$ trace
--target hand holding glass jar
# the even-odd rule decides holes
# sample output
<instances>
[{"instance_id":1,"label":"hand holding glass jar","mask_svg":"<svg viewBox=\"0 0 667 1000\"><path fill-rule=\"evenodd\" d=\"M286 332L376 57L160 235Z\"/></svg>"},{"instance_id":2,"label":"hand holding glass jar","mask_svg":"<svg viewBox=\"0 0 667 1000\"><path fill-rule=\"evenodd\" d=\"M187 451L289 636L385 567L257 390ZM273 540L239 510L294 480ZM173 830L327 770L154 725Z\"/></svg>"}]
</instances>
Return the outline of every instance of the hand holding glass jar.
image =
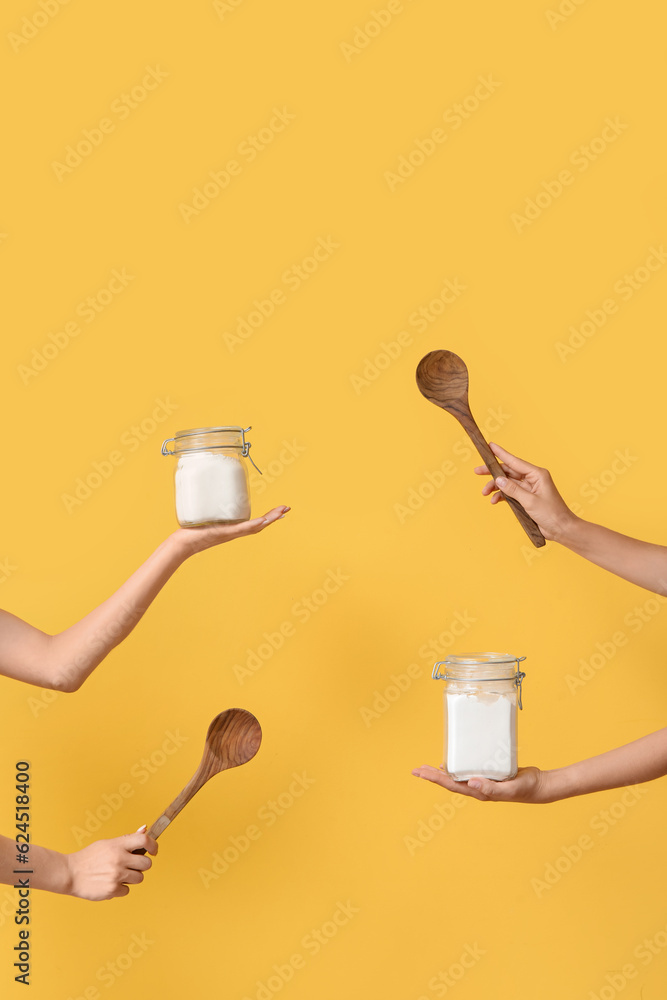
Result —
<instances>
[{"instance_id":1,"label":"hand holding glass jar","mask_svg":"<svg viewBox=\"0 0 667 1000\"><path fill-rule=\"evenodd\" d=\"M284 517L291 507L282 505L272 509L262 516L249 520L231 524L219 523L194 527L180 528L173 532L172 537L180 549L188 556L234 539L259 533L267 526Z\"/></svg>"},{"instance_id":2,"label":"hand holding glass jar","mask_svg":"<svg viewBox=\"0 0 667 1000\"><path fill-rule=\"evenodd\" d=\"M654 780L667 774L667 727L630 743L567 766L550 770L543 770L532 766L519 769L515 777L501 782L483 778L472 778L467 781L454 779L442 769L428 765L412 770L413 775L440 785L450 791L485 801L516 802L539 804L552 803L562 799L604 790L637 785L643 782ZM645 792L635 787L627 787L622 797L630 796L629 805Z\"/></svg>"}]
</instances>

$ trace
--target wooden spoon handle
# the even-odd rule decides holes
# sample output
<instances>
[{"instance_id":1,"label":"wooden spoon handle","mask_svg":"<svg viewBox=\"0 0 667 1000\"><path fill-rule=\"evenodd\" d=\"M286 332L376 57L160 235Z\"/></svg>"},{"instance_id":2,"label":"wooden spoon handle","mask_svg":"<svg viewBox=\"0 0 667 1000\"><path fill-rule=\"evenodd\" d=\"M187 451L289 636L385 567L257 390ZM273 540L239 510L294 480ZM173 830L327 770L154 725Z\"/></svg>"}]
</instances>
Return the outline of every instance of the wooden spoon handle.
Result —
<instances>
[{"instance_id":1,"label":"wooden spoon handle","mask_svg":"<svg viewBox=\"0 0 667 1000\"><path fill-rule=\"evenodd\" d=\"M199 769L194 776L177 797L167 808L164 812L151 826L146 832L148 836L157 839L170 823L180 812L202 786L207 779L201 777ZM137 849L132 852L134 854L146 854L145 849Z\"/></svg>"},{"instance_id":2,"label":"wooden spoon handle","mask_svg":"<svg viewBox=\"0 0 667 1000\"><path fill-rule=\"evenodd\" d=\"M151 826L146 832L148 836L156 840L172 820L163 813ZM146 853L146 849L135 849L132 853L134 854L143 855Z\"/></svg>"},{"instance_id":3,"label":"wooden spoon handle","mask_svg":"<svg viewBox=\"0 0 667 1000\"><path fill-rule=\"evenodd\" d=\"M471 415L466 414L459 417L460 422L472 440L494 479L505 474L502 468ZM519 502L503 493L504 498L512 509L519 522L530 539L537 548L545 545L546 541L537 524L524 509Z\"/></svg>"}]
</instances>

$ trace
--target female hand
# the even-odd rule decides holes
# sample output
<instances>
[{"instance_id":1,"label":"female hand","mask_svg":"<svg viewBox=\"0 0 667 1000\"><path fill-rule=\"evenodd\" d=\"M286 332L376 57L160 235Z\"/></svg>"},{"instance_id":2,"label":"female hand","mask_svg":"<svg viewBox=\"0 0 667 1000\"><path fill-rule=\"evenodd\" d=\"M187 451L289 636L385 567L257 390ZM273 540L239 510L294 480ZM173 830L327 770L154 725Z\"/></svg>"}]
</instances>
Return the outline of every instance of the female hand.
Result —
<instances>
[{"instance_id":1,"label":"female hand","mask_svg":"<svg viewBox=\"0 0 667 1000\"><path fill-rule=\"evenodd\" d=\"M516 777L505 781L495 781L483 778L472 778L467 781L456 781L444 770L427 765L413 770L412 774L440 785L450 791L472 797L482 801L508 801L530 803L543 803L551 801L547 794L546 782L546 773L535 767L519 768Z\"/></svg>"},{"instance_id":2,"label":"female hand","mask_svg":"<svg viewBox=\"0 0 667 1000\"><path fill-rule=\"evenodd\" d=\"M235 524L216 524L197 527L179 528L173 535L189 554L193 554L233 539L259 533L267 526L284 517L291 507L282 505L272 509L265 515L249 520Z\"/></svg>"},{"instance_id":3,"label":"female hand","mask_svg":"<svg viewBox=\"0 0 667 1000\"><path fill-rule=\"evenodd\" d=\"M97 901L128 895L129 886L142 883L144 874L152 865L151 859L144 855L132 854L136 849L143 849L153 856L157 854L158 846L155 840L142 831L144 827L135 833L112 839L97 841L77 852L66 856L67 865L70 875L70 883L67 890L68 894L85 899Z\"/></svg>"},{"instance_id":4,"label":"female hand","mask_svg":"<svg viewBox=\"0 0 667 1000\"><path fill-rule=\"evenodd\" d=\"M505 499L503 493L517 500L538 525L546 540L562 541L570 528L577 519L575 514L568 508L553 482L551 475L547 470L531 464L513 455L494 443L490 443L491 449L501 463L506 478L492 480L483 487L482 494L486 496L491 495L491 503L496 503ZM487 465L475 467L475 473L479 475L490 475Z\"/></svg>"}]
</instances>

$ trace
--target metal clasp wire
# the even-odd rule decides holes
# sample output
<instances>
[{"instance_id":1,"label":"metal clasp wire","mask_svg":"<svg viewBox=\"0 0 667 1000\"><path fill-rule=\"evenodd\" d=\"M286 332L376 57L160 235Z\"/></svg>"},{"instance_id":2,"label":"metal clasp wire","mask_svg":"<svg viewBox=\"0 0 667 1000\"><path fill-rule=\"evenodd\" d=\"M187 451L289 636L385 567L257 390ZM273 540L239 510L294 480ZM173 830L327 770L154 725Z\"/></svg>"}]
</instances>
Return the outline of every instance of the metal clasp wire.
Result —
<instances>
[{"instance_id":1,"label":"metal clasp wire","mask_svg":"<svg viewBox=\"0 0 667 1000\"><path fill-rule=\"evenodd\" d=\"M514 658L517 665L517 671L514 682L518 690L518 698L517 703L520 710L523 708L522 701L522 682L527 674L519 669L518 664L527 658L524 656ZM451 679L462 680L462 678L453 678L446 672L441 674L439 667L446 665L446 661L440 661L434 664L432 675L433 680L443 679L447 680ZM474 683L508 680L511 678L475 678Z\"/></svg>"},{"instance_id":2,"label":"metal clasp wire","mask_svg":"<svg viewBox=\"0 0 667 1000\"><path fill-rule=\"evenodd\" d=\"M243 457L248 457L250 461L260 475L264 475L263 474L256 465L252 457L249 453L249 450L251 446L251 442L246 442L245 437L245 433L251 429L251 425L248 428L242 429L242 436L243 448L242 453Z\"/></svg>"},{"instance_id":3,"label":"metal clasp wire","mask_svg":"<svg viewBox=\"0 0 667 1000\"><path fill-rule=\"evenodd\" d=\"M191 450L198 451L214 450L216 448L241 447L243 457L248 457L250 461L259 474L263 475L262 471L258 468L249 452L252 443L246 441L245 437L245 433L251 429L251 425L246 429L241 428L242 440L242 445L209 446ZM175 441L175 438L165 440L162 444L161 451L162 455L172 455L176 452L167 448L168 444Z\"/></svg>"}]
</instances>

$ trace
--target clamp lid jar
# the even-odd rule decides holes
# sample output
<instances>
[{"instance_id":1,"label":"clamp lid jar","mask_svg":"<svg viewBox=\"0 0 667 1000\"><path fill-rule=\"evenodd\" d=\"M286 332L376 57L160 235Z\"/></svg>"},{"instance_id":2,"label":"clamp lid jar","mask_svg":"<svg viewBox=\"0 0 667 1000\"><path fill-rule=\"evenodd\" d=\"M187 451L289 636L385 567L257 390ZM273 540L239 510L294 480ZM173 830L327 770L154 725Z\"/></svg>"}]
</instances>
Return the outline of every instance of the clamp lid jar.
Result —
<instances>
[{"instance_id":1,"label":"clamp lid jar","mask_svg":"<svg viewBox=\"0 0 667 1000\"><path fill-rule=\"evenodd\" d=\"M473 777L483 777L495 780L503 780L514 777L518 771L517 752L517 708L522 709L521 686L525 675L519 665L525 658L507 654L486 652L452 655L434 665L432 678L444 680L444 712L445 730L443 766L455 780L467 780Z\"/></svg>"},{"instance_id":2,"label":"clamp lid jar","mask_svg":"<svg viewBox=\"0 0 667 1000\"><path fill-rule=\"evenodd\" d=\"M249 458L250 443L244 436L251 428L231 425L178 431L174 437L163 442L161 454L179 456L175 471L175 496L177 517L180 525L186 527L219 523L238 523L249 519L251 510L249 480L245 458ZM167 447L173 442L173 450Z\"/></svg>"}]
</instances>

